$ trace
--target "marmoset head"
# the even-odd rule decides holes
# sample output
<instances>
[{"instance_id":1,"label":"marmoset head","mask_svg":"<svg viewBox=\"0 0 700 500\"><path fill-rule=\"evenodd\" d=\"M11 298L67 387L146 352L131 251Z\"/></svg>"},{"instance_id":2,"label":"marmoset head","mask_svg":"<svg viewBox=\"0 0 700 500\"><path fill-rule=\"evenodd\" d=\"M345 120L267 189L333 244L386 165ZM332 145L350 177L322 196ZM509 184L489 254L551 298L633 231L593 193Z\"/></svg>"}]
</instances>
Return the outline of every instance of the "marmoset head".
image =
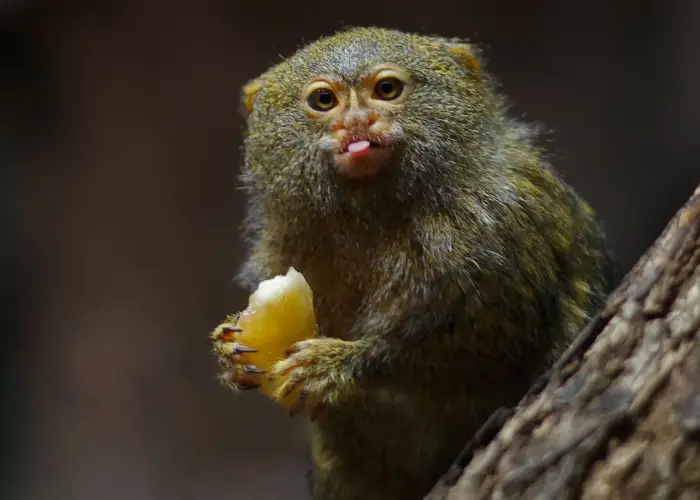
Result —
<instances>
[{"instance_id":1,"label":"marmoset head","mask_svg":"<svg viewBox=\"0 0 700 500\"><path fill-rule=\"evenodd\" d=\"M243 179L247 186L264 197L279 198L289 203L295 200L325 210L336 210L342 205L358 206L373 199L409 201L417 196L441 197L461 182L469 182L470 171L478 170L493 141L494 124L498 121L499 107L472 47L464 41L372 28L355 28L319 40L305 47L245 86L243 100L247 121Z\"/></svg>"}]
</instances>

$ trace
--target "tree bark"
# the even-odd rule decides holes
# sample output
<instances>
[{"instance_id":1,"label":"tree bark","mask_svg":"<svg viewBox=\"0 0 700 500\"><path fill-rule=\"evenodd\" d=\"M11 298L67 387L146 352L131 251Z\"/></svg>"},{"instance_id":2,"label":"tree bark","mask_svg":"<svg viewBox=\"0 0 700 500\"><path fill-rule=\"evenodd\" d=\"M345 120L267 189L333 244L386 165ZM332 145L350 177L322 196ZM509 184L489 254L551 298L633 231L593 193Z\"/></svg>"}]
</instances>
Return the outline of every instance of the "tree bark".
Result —
<instances>
[{"instance_id":1,"label":"tree bark","mask_svg":"<svg viewBox=\"0 0 700 500\"><path fill-rule=\"evenodd\" d=\"M546 500L585 499L700 499L700 186L607 301L601 311L579 335L546 376L540 378L516 408L497 412L467 445L459 458L425 500L531 499Z\"/></svg>"}]
</instances>

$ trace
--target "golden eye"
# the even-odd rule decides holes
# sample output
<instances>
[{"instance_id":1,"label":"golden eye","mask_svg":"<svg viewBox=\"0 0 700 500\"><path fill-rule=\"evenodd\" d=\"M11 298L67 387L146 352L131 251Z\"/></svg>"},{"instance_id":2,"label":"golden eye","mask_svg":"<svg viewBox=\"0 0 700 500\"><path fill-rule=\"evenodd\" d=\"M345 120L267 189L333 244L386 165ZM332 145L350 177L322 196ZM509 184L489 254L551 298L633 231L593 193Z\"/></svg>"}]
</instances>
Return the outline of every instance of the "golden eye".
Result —
<instances>
[{"instance_id":1,"label":"golden eye","mask_svg":"<svg viewBox=\"0 0 700 500\"><path fill-rule=\"evenodd\" d=\"M404 89L404 83L396 77L387 77L380 79L376 82L374 90L375 97L382 100L393 100L398 98L402 93Z\"/></svg>"},{"instance_id":2,"label":"golden eye","mask_svg":"<svg viewBox=\"0 0 700 500\"><path fill-rule=\"evenodd\" d=\"M307 103L310 108L316 111L325 112L330 110L338 104L337 98L333 91L330 88L322 87L312 91L307 98Z\"/></svg>"}]
</instances>

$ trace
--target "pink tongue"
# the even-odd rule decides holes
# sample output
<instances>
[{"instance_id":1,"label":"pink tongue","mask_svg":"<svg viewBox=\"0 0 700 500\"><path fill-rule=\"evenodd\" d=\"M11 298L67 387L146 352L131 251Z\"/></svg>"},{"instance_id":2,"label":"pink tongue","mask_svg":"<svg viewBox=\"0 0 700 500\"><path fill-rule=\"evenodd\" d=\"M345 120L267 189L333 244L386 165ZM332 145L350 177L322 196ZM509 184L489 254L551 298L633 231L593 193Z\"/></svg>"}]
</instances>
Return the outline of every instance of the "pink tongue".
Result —
<instances>
[{"instance_id":1,"label":"pink tongue","mask_svg":"<svg viewBox=\"0 0 700 500\"><path fill-rule=\"evenodd\" d=\"M370 142L366 140L361 140L348 144L347 149L350 154L351 158L359 157L366 153L370 148Z\"/></svg>"}]
</instances>

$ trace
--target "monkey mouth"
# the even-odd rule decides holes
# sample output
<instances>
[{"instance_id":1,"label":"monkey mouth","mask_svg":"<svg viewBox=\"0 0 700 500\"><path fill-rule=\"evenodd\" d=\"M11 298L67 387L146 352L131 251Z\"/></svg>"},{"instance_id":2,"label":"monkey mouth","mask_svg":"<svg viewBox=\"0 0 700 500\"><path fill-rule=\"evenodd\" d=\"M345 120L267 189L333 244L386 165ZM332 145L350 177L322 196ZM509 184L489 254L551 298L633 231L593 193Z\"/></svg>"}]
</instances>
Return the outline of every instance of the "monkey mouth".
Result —
<instances>
[{"instance_id":1,"label":"monkey mouth","mask_svg":"<svg viewBox=\"0 0 700 500\"><path fill-rule=\"evenodd\" d=\"M335 163L339 173L351 178L360 178L376 175L387 164L390 157L391 148L385 145L370 139L355 139L343 144L338 152L334 156Z\"/></svg>"},{"instance_id":2,"label":"monkey mouth","mask_svg":"<svg viewBox=\"0 0 700 500\"><path fill-rule=\"evenodd\" d=\"M377 141L363 139L359 140L348 141L341 149L340 154L348 153L353 156L358 157L362 156L374 148L378 148L383 147L376 142Z\"/></svg>"}]
</instances>

